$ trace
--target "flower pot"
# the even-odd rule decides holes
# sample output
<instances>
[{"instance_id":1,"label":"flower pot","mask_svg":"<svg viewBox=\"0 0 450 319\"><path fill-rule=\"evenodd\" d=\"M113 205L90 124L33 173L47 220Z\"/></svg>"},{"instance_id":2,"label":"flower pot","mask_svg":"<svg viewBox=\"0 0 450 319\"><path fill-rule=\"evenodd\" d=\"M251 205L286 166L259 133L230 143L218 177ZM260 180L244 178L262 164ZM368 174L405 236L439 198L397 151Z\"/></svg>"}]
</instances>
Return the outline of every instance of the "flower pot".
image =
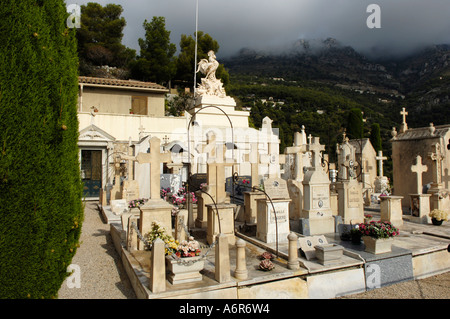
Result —
<instances>
[{"instance_id":1,"label":"flower pot","mask_svg":"<svg viewBox=\"0 0 450 319\"><path fill-rule=\"evenodd\" d=\"M391 252L392 248L392 245L394 238L379 238L379 239L368 236L363 236L362 238L364 242L365 246L365 251L374 254L379 254Z\"/></svg>"},{"instance_id":2,"label":"flower pot","mask_svg":"<svg viewBox=\"0 0 450 319\"><path fill-rule=\"evenodd\" d=\"M177 258L170 256L166 256L166 265L168 272L168 279L170 283L174 285L179 284L200 281L202 280L202 274L199 273L204 267L204 259L200 256L181 258Z\"/></svg>"},{"instance_id":3,"label":"flower pot","mask_svg":"<svg viewBox=\"0 0 450 319\"><path fill-rule=\"evenodd\" d=\"M442 225L443 221L444 220L437 220L436 218L432 218L432 224L438 226Z\"/></svg>"}]
</instances>

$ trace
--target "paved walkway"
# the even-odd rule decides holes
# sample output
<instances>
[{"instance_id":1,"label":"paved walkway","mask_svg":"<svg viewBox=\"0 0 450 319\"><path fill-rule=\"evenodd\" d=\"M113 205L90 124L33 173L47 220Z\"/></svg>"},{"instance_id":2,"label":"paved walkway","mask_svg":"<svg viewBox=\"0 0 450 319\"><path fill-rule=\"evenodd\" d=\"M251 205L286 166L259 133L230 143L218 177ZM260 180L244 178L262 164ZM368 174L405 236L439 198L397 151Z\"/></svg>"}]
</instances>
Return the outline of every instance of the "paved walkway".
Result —
<instances>
[{"instance_id":1,"label":"paved walkway","mask_svg":"<svg viewBox=\"0 0 450 319\"><path fill-rule=\"evenodd\" d=\"M78 265L81 271L81 288L69 288L64 281L59 292L59 299L137 299L114 246L109 232L110 226L103 222L95 202L86 202L85 218L82 228L81 245L71 263ZM358 294L342 297L342 299L361 299L365 298L390 299L450 299L450 272L420 280L405 282Z\"/></svg>"},{"instance_id":2,"label":"paved walkway","mask_svg":"<svg viewBox=\"0 0 450 319\"><path fill-rule=\"evenodd\" d=\"M59 291L58 297L61 299L136 299L136 296L129 281L118 255L114 247L110 233L110 225L103 222L99 211L96 202L86 202L84 222L82 226L82 232L80 240L81 244L71 263L80 266L81 276L81 283L80 288L69 288L66 282L63 283Z\"/></svg>"}]
</instances>

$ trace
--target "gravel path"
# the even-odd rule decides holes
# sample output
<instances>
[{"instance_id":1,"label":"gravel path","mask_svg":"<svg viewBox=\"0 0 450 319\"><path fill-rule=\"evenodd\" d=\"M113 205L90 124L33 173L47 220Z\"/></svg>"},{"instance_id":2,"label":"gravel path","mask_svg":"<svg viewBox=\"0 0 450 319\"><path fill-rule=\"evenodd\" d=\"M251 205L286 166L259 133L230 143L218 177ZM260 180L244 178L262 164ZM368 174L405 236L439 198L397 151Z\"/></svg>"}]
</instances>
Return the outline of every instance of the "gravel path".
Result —
<instances>
[{"instance_id":1,"label":"gravel path","mask_svg":"<svg viewBox=\"0 0 450 319\"><path fill-rule=\"evenodd\" d=\"M114 246L109 232L110 226L103 222L95 202L86 202L85 218L82 228L81 245L71 263L78 265L81 271L81 288L69 288L65 281L61 287L58 298L63 299L136 299L136 297ZM405 282L353 295L342 297L338 299L431 299L450 299L450 272L420 280Z\"/></svg>"},{"instance_id":2,"label":"gravel path","mask_svg":"<svg viewBox=\"0 0 450 319\"><path fill-rule=\"evenodd\" d=\"M418 280L404 282L377 289L370 290L363 293L341 297L337 299L450 299L450 271L442 274Z\"/></svg>"},{"instance_id":3,"label":"gravel path","mask_svg":"<svg viewBox=\"0 0 450 319\"><path fill-rule=\"evenodd\" d=\"M82 228L82 232L80 240L81 244L71 263L80 266L81 276L81 283L80 288L69 288L65 281L59 290L58 299L137 299L113 244L110 233L110 226L102 221L96 202L86 202L85 213L85 218Z\"/></svg>"}]
</instances>

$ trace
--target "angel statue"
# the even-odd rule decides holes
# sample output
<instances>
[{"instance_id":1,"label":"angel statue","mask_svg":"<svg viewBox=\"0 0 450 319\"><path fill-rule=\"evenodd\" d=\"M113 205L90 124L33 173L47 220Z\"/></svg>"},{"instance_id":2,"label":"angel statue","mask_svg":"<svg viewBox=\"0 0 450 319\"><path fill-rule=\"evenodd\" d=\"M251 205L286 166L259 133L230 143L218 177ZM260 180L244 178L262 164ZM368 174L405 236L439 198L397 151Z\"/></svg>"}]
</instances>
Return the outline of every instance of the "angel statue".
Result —
<instances>
[{"instance_id":1,"label":"angel statue","mask_svg":"<svg viewBox=\"0 0 450 319\"><path fill-rule=\"evenodd\" d=\"M208 54L209 59L201 59L198 64L198 68L196 72L200 72L206 75L206 77L201 79L202 82L197 89L198 95L213 95L221 97L225 97L226 95L225 91L223 87L223 83L218 79L216 77L215 73L219 65L219 63L216 59L214 51L210 50Z\"/></svg>"}]
</instances>

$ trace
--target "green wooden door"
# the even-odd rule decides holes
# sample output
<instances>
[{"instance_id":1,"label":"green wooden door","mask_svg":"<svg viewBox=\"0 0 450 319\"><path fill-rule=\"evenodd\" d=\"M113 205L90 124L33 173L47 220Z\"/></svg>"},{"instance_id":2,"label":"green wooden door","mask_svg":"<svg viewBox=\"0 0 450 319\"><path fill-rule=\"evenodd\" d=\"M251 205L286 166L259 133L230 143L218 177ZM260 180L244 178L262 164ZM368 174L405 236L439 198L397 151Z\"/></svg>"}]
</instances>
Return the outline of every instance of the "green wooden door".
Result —
<instances>
[{"instance_id":1,"label":"green wooden door","mask_svg":"<svg viewBox=\"0 0 450 319\"><path fill-rule=\"evenodd\" d=\"M84 184L84 197L88 198L91 197L99 197L100 188L102 187L102 150L81 150L81 162L82 180Z\"/></svg>"}]
</instances>

